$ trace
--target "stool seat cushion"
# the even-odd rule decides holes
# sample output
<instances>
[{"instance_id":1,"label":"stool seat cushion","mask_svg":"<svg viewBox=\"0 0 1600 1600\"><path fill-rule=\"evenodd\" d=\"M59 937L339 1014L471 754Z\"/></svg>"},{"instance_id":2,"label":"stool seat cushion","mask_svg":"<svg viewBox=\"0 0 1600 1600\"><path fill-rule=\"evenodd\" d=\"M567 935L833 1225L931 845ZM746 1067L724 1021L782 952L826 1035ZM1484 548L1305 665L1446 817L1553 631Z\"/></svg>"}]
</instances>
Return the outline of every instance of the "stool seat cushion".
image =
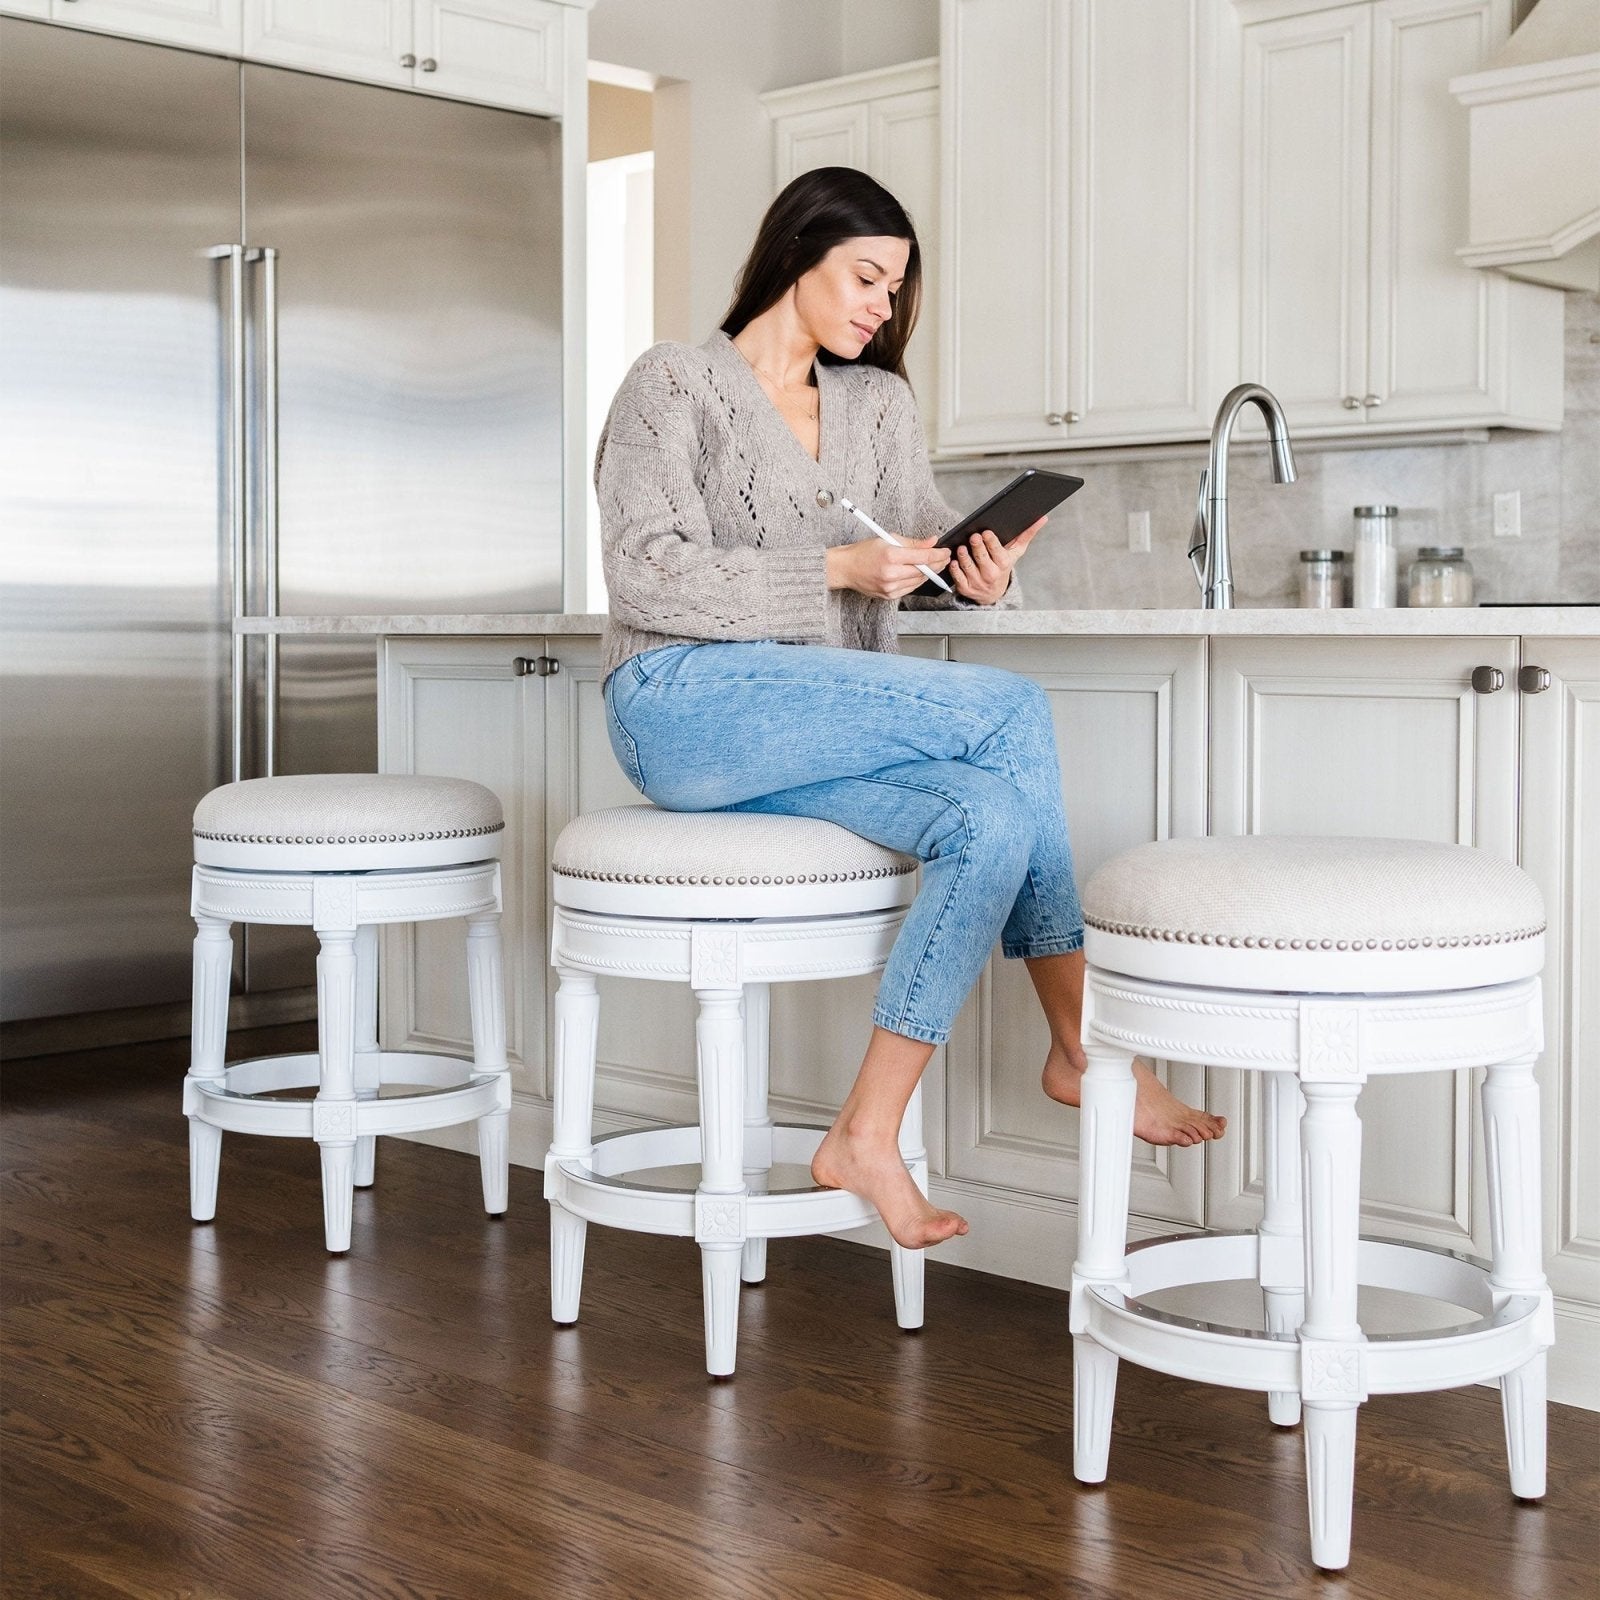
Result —
<instances>
[{"instance_id":1,"label":"stool seat cushion","mask_svg":"<svg viewBox=\"0 0 1600 1600\"><path fill-rule=\"evenodd\" d=\"M1088 959L1093 965L1138 976L1234 986L1353 992L1476 986L1530 976L1542 967L1545 914L1540 890L1522 869L1483 850L1426 841L1335 837L1232 837L1158 841L1116 856L1093 875L1083 891Z\"/></svg>"},{"instance_id":2,"label":"stool seat cushion","mask_svg":"<svg viewBox=\"0 0 1600 1600\"><path fill-rule=\"evenodd\" d=\"M673 812L642 804L592 811L567 824L556 841L552 861L555 902L565 908L658 918L705 919L845 914L907 906L916 894L918 861L871 842L834 823L817 819L724 812Z\"/></svg>"},{"instance_id":3,"label":"stool seat cushion","mask_svg":"<svg viewBox=\"0 0 1600 1600\"><path fill-rule=\"evenodd\" d=\"M218 787L201 800L194 814L195 862L221 868L333 872L465 864L499 858L504 826L503 808L494 793L476 782L442 777L389 774L315 774L247 780Z\"/></svg>"}]
</instances>

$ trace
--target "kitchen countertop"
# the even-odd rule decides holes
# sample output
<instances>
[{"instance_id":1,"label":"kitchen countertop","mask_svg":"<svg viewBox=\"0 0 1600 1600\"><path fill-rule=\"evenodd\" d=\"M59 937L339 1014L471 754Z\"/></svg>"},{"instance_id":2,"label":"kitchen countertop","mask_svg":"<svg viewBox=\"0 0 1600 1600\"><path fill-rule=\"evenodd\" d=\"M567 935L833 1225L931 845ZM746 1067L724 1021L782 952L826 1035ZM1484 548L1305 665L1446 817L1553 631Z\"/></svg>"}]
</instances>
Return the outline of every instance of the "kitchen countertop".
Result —
<instances>
[{"instance_id":1,"label":"kitchen countertop","mask_svg":"<svg viewBox=\"0 0 1600 1600\"><path fill-rule=\"evenodd\" d=\"M1191 609L1008 610L924 611L901 613L899 632L909 635L1204 635L1360 637L1499 636L1600 637L1600 606L1347 609L1328 611L1293 608L1242 608L1226 611ZM476 636L596 635L603 631L604 614L548 613L481 613L295 616L237 619L234 632L247 634L392 636L409 635Z\"/></svg>"}]
</instances>

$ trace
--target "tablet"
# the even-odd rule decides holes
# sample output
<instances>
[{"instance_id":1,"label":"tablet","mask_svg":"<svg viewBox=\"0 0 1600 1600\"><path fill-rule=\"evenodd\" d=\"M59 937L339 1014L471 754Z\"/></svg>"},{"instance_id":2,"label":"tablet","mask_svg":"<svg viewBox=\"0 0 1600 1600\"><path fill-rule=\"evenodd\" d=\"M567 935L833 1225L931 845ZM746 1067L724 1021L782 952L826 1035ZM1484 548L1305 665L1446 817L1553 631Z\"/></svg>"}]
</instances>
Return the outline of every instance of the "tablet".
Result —
<instances>
[{"instance_id":1,"label":"tablet","mask_svg":"<svg viewBox=\"0 0 1600 1600\"><path fill-rule=\"evenodd\" d=\"M992 531L1004 546L1083 486L1082 478L1031 468L1026 470L936 540L938 546L954 551L968 542L978 531ZM930 581L912 592L919 596L941 593Z\"/></svg>"}]
</instances>

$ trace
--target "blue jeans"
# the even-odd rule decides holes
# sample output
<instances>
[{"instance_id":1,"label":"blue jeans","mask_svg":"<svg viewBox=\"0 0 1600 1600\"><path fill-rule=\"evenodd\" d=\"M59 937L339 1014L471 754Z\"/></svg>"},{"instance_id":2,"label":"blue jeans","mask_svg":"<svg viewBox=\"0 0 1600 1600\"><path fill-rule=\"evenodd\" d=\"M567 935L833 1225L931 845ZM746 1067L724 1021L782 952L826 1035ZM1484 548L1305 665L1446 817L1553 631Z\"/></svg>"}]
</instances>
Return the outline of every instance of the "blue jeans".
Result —
<instances>
[{"instance_id":1,"label":"blue jeans","mask_svg":"<svg viewBox=\"0 0 1600 1600\"><path fill-rule=\"evenodd\" d=\"M1075 952L1083 946L1083 921L1074 879L1050 707L1039 686L1005 670L857 650L779 644L717 642L667 646L632 657L610 675L604 689L612 748L631 783L664 810L767 813L822 818L924 862L921 888L896 940L880 984L873 1022L884 1028L928 1043L942 1043L998 937L1008 958Z\"/></svg>"}]
</instances>

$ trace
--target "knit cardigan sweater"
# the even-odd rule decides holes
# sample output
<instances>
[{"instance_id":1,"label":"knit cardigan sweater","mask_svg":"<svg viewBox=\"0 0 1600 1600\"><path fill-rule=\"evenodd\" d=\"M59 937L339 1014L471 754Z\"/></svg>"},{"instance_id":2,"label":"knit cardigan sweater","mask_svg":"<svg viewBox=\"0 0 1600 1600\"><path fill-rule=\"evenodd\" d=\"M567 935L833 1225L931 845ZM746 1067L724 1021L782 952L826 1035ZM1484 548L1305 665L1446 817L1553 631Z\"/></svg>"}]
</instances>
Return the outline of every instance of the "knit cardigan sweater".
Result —
<instances>
[{"instance_id":1,"label":"knit cardigan sweater","mask_svg":"<svg viewBox=\"0 0 1600 1600\"><path fill-rule=\"evenodd\" d=\"M659 342L636 360L613 401L596 453L595 474L610 611L603 644L602 678L637 653L678 642L767 640L897 652L896 603L826 586L825 549L874 536L836 502L846 496L891 532L918 539L936 536L959 520L935 487L912 392L904 380L878 367L816 364L821 460L812 460L730 338L719 329L701 347ZM943 594L910 605L969 608L973 602ZM836 497L826 510L816 500L823 488ZM1020 604L1015 580L1002 604Z\"/></svg>"}]
</instances>

